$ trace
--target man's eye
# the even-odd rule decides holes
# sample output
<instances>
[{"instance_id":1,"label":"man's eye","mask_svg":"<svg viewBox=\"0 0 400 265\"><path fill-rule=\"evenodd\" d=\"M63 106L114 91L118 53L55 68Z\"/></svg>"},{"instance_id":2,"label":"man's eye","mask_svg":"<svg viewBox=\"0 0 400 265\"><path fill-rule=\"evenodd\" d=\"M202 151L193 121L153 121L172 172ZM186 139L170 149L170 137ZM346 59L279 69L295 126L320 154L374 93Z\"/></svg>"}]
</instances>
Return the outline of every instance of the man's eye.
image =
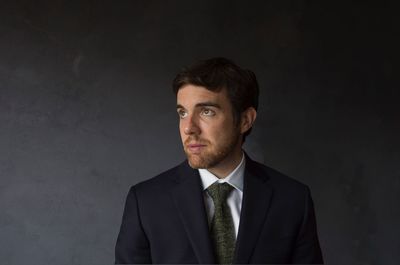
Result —
<instances>
[{"instance_id":1,"label":"man's eye","mask_svg":"<svg viewBox=\"0 0 400 265\"><path fill-rule=\"evenodd\" d=\"M215 112L213 110L209 109L204 109L202 112L203 115L208 116L214 116L215 114Z\"/></svg>"},{"instance_id":2,"label":"man's eye","mask_svg":"<svg viewBox=\"0 0 400 265\"><path fill-rule=\"evenodd\" d=\"M186 117L187 114L188 113L182 110L181 110L177 112L179 113L178 114L180 118L182 118Z\"/></svg>"}]
</instances>

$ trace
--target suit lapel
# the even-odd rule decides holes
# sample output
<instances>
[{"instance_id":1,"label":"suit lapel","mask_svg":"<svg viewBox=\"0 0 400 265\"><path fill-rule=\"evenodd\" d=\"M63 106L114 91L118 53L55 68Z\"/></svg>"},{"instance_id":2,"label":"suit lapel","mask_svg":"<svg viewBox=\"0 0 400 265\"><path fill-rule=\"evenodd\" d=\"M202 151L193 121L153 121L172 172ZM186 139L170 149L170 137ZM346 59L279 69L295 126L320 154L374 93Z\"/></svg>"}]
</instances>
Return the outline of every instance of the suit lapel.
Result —
<instances>
[{"instance_id":1,"label":"suit lapel","mask_svg":"<svg viewBox=\"0 0 400 265\"><path fill-rule=\"evenodd\" d=\"M244 264L249 263L250 259L266 218L272 195L272 189L268 183L268 176L264 176L260 173L257 172L257 165L246 155L246 166L244 178L244 185L242 206L239 229L236 246L234 261L237 264Z\"/></svg>"},{"instance_id":2,"label":"suit lapel","mask_svg":"<svg viewBox=\"0 0 400 265\"><path fill-rule=\"evenodd\" d=\"M211 241L209 235L209 228L204 203L202 185L198 171L191 168L186 161L178 169L178 174L176 178L176 184L172 190L172 196L187 234L199 263L208 264L215 263Z\"/></svg>"}]
</instances>

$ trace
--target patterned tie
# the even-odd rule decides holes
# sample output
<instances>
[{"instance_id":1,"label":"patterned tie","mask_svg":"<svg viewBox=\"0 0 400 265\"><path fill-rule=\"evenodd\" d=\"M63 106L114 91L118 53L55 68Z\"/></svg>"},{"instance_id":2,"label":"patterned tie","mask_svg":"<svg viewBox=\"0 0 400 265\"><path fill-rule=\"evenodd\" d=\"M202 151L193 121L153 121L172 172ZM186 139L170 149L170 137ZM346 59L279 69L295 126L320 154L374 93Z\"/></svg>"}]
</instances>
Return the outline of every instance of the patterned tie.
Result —
<instances>
[{"instance_id":1,"label":"patterned tie","mask_svg":"<svg viewBox=\"0 0 400 265\"><path fill-rule=\"evenodd\" d=\"M220 184L216 182L206 189L212 198L214 203L215 209L214 217L212 219L210 231L212 240L213 240L217 261L220 264L232 264L235 247L235 234L232 216L228 205L227 204L227 198L229 194L233 189L233 187L227 183Z\"/></svg>"}]
</instances>

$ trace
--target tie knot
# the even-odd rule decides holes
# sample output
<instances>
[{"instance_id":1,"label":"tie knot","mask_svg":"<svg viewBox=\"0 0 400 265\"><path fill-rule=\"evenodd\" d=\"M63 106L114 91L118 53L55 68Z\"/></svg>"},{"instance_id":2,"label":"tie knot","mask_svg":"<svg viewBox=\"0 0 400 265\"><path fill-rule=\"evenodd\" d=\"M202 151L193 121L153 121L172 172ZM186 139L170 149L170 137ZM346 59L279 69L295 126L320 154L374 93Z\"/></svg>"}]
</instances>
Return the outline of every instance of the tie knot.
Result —
<instances>
[{"instance_id":1,"label":"tie knot","mask_svg":"<svg viewBox=\"0 0 400 265\"><path fill-rule=\"evenodd\" d=\"M219 204L225 202L227 197L229 194L233 189L233 187L229 184L225 182L226 183L220 183L216 182L207 188L207 190L209 194L212 198L215 204Z\"/></svg>"}]
</instances>

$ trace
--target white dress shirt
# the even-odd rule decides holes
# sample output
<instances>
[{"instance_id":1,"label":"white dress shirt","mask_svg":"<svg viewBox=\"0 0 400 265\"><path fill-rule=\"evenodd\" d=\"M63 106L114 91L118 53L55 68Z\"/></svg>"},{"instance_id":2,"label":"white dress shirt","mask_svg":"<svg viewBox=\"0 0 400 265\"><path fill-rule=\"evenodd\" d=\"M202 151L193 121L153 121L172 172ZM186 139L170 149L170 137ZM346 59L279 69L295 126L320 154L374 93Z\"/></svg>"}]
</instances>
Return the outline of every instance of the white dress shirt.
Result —
<instances>
[{"instance_id":1,"label":"white dress shirt","mask_svg":"<svg viewBox=\"0 0 400 265\"><path fill-rule=\"evenodd\" d=\"M232 215L236 238L237 238L239 226L240 216L242 204L243 192L243 182L245 166L245 158L243 153L241 161L237 167L226 177L222 179L218 178L206 169L199 169L199 173L201 178L202 183L204 192L204 198L206 210L208 216L208 220L209 224L210 224L214 215L214 204L211 196L207 193L206 189L215 182L222 183L226 182L233 186L234 188L228 196L227 201L229 207Z\"/></svg>"}]
</instances>

